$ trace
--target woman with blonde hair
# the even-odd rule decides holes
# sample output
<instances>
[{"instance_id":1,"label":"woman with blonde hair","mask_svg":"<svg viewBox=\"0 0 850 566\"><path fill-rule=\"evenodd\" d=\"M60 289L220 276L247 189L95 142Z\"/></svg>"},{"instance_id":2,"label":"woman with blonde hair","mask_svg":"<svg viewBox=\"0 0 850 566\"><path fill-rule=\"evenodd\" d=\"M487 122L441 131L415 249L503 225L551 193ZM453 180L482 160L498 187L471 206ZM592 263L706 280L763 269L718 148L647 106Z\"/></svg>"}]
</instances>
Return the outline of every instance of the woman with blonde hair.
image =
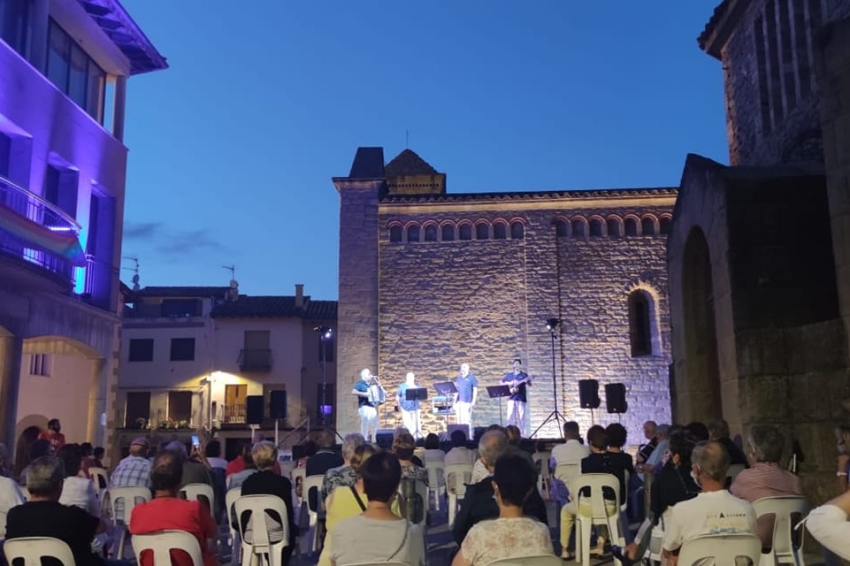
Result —
<instances>
[{"instance_id":1,"label":"woman with blonde hair","mask_svg":"<svg viewBox=\"0 0 850 566\"><path fill-rule=\"evenodd\" d=\"M331 533L334 527L342 520L359 515L365 510L368 503L361 472L361 468L368 458L382 450L374 444L365 443L356 448L350 462L357 479L354 486L340 486L334 489L329 496L326 503L327 512L326 521L326 535L323 548L319 560L319 566L331 566L330 554L332 542ZM400 517L398 501L395 501L391 510Z\"/></svg>"}]
</instances>

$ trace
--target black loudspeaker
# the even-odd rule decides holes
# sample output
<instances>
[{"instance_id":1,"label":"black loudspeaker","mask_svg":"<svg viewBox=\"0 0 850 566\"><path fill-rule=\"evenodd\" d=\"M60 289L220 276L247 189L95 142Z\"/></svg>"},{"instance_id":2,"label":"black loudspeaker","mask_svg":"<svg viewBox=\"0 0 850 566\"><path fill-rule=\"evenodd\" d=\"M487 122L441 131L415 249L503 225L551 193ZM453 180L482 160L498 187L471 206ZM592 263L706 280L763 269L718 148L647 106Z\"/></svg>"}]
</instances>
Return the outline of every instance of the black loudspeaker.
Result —
<instances>
[{"instance_id":1,"label":"black loudspeaker","mask_svg":"<svg viewBox=\"0 0 850 566\"><path fill-rule=\"evenodd\" d=\"M287 390L273 390L270 392L269 415L270 419L287 419Z\"/></svg>"},{"instance_id":2,"label":"black loudspeaker","mask_svg":"<svg viewBox=\"0 0 850 566\"><path fill-rule=\"evenodd\" d=\"M473 442L477 447L483 434L487 431L487 427L474 427L473 432Z\"/></svg>"},{"instance_id":3,"label":"black loudspeaker","mask_svg":"<svg viewBox=\"0 0 850 566\"><path fill-rule=\"evenodd\" d=\"M606 404L607 412L612 413L623 414L627 412L626 391L625 385L621 383L611 383L605 385Z\"/></svg>"},{"instance_id":4,"label":"black loudspeaker","mask_svg":"<svg viewBox=\"0 0 850 566\"><path fill-rule=\"evenodd\" d=\"M588 409L595 409L599 407L601 402L599 395L599 384L597 380L587 379L589 380L579 380L579 384L580 402L581 408Z\"/></svg>"},{"instance_id":5,"label":"black loudspeaker","mask_svg":"<svg viewBox=\"0 0 850 566\"><path fill-rule=\"evenodd\" d=\"M262 395L246 396L246 420L248 425L261 425L264 419L264 399Z\"/></svg>"},{"instance_id":6,"label":"black loudspeaker","mask_svg":"<svg viewBox=\"0 0 850 566\"><path fill-rule=\"evenodd\" d=\"M394 436L394 430L388 429L386 430L377 430L375 436L375 443L380 447L384 449L388 450L392 449L393 440Z\"/></svg>"}]
</instances>

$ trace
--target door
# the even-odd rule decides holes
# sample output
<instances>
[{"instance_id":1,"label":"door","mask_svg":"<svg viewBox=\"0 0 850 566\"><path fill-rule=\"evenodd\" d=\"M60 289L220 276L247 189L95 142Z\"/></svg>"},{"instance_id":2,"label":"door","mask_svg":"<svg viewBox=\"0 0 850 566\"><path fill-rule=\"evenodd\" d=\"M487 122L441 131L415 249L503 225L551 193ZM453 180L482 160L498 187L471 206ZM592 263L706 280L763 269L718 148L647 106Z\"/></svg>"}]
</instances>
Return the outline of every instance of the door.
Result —
<instances>
[{"instance_id":1,"label":"door","mask_svg":"<svg viewBox=\"0 0 850 566\"><path fill-rule=\"evenodd\" d=\"M235 385L225 385L224 423L229 424L244 424L246 416L245 410L247 394L247 384L237 384Z\"/></svg>"}]
</instances>

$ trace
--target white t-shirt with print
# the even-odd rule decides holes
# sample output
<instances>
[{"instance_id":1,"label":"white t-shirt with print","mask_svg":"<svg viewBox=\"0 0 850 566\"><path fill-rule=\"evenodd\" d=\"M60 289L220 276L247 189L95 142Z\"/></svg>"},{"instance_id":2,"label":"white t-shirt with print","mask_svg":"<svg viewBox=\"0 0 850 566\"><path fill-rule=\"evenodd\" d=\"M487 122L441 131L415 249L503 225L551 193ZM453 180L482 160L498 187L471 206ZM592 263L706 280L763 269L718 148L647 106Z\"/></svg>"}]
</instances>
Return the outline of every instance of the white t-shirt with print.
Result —
<instances>
[{"instance_id":1,"label":"white t-shirt with print","mask_svg":"<svg viewBox=\"0 0 850 566\"><path fill-rule=\"evenodd\" d=\"M755 535L756 513L750 503L734 496L725 490L710 492L702 492L695 498L678 503L670 509L670 519L665 521L665 529L662 548L670 552L677 550L686 542L700 536L750 533Z\"/></svg>"}]
</instances>

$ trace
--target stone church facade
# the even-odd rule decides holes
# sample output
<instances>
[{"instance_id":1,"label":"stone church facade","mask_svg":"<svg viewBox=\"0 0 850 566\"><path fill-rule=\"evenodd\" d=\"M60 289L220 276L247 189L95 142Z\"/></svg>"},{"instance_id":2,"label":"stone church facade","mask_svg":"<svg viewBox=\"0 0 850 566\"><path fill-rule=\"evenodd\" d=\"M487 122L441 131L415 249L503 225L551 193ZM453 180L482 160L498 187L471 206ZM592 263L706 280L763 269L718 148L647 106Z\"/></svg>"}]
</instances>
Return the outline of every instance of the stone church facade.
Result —
<instances>
[{"instance_id":1,"label":"stone church facade","mask_svg":"<svg viewBox=\"0 0 850 566\"><path fill-rule=\"evenodd\" d=\"M642 422L651 418L663 423L670 420L669 375L671 348L665 250L677 190L668 188L521 193L447 193L445 176L408 149L386 164L382 148L359 148L348 176L333 179L341 197L338 344L338 428L342 431L359 430L355 399L350 392L361 368L367 367L381 377L392 398L408 370L435 396L433 384L455 378L460 363L468 362L479 381L479 402L473 415L474 427L507 421L507 408L487 396L485 386L497 384L517 356L535 380L529 391L528 432L536 430L556 407L564 418L581 422L585 430L593 422L604 424L621 420L635 443L639 441ZM624 415L606 413L605 384L623 383L629 407ZM580 407L578 381L586 379L598 380L601 405L594 413ZM427 401L422 410L425 431L441 432L446 426L445 417L433 414ZM401 421L388 403L382 408L380 428L395 428ZM540 439L562 436L553 419L536 434ZM563 321L553 334L545 326L550 317Z\"/></svg>"}]
</instances>

